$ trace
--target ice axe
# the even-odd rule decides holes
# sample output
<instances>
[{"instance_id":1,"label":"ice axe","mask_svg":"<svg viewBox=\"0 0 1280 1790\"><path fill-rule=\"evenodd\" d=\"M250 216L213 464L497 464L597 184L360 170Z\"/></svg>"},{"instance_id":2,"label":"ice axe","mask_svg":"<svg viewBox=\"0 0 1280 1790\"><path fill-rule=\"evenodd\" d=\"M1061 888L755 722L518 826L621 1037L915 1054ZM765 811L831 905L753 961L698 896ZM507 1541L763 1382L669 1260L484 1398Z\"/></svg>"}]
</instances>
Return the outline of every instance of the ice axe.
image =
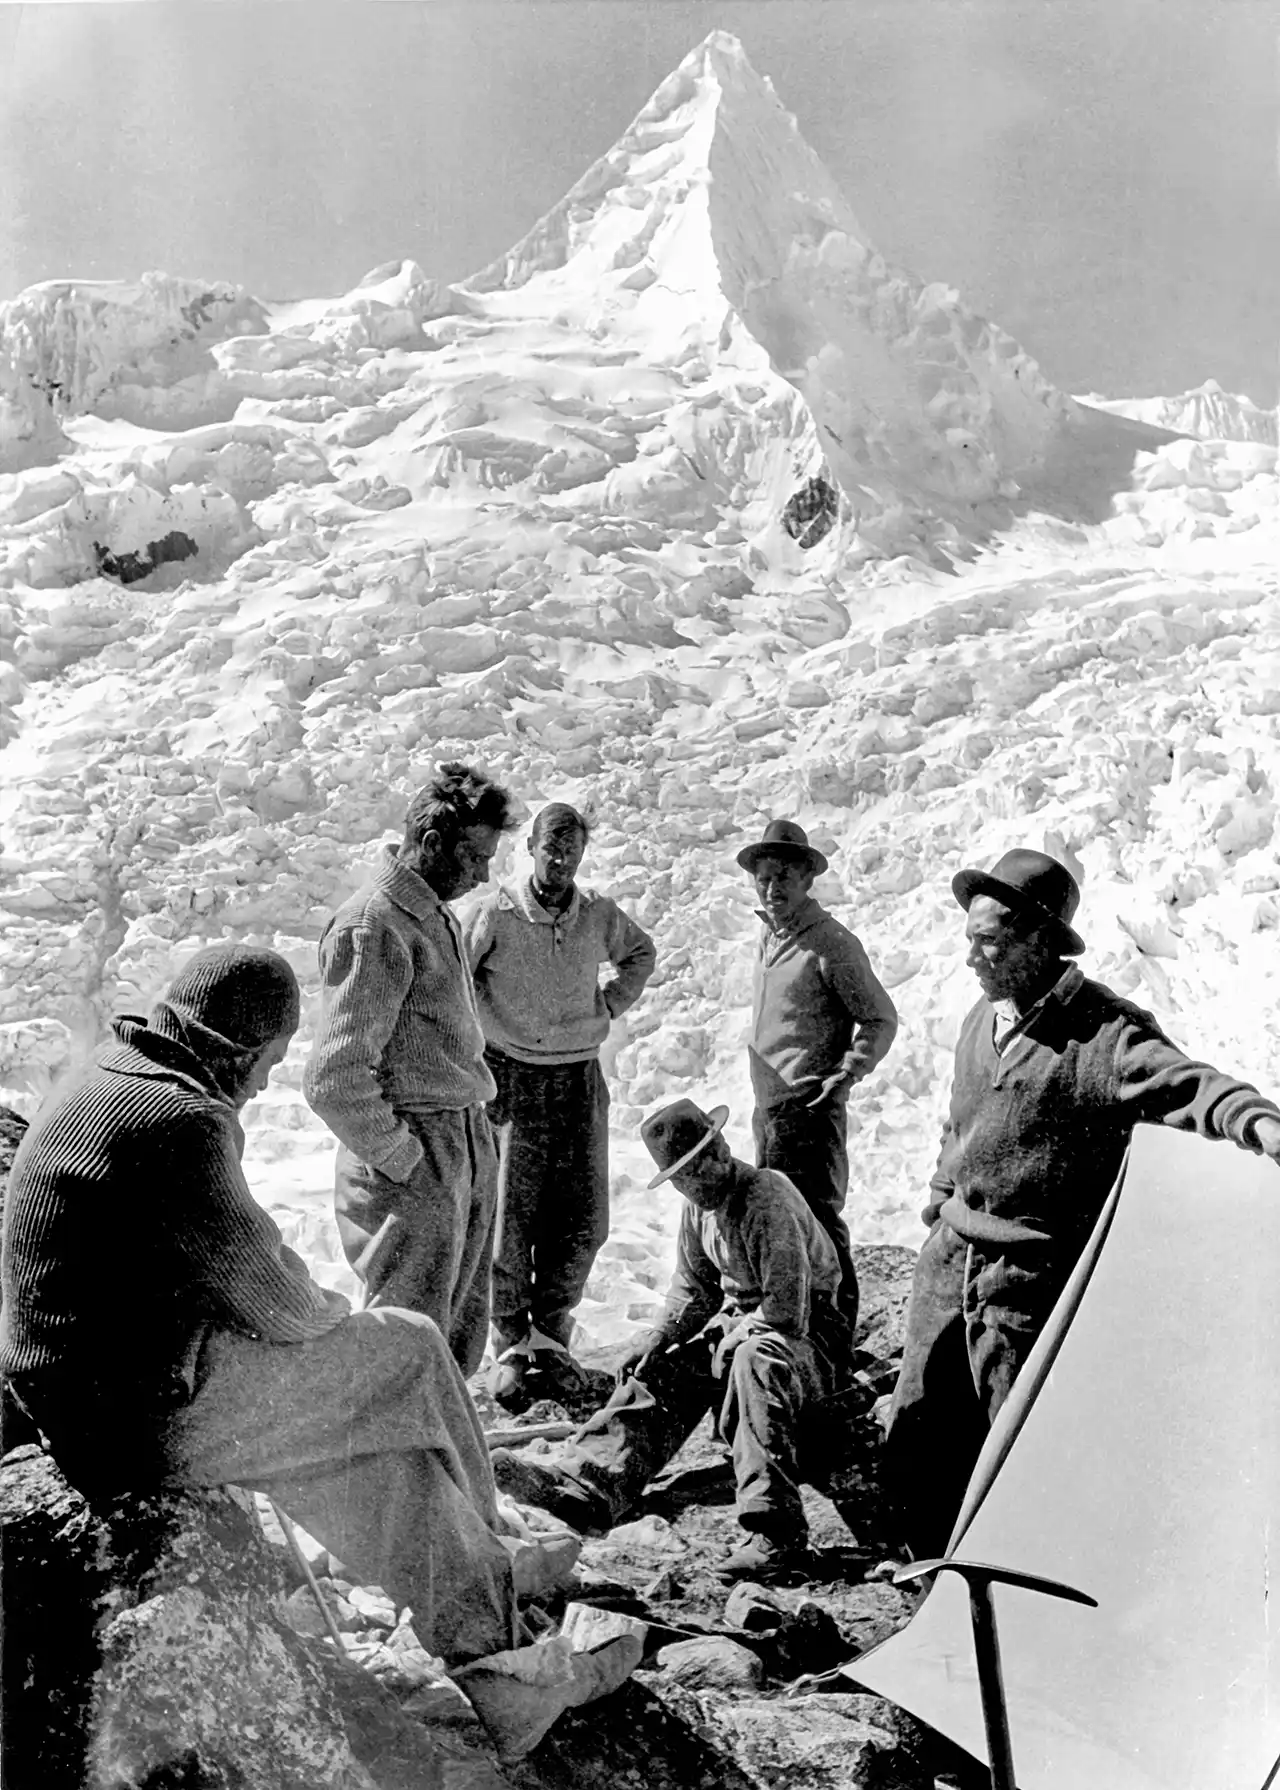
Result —
<instances>
[{"instance_id":1,"label":"ice axe","mask_svg":"<svg viewBox=\"0 0 1280 1790\"><path fill-rule=\"evenodd\" d=\"M993 1586L998 1582L1096 1608L1098 1600L1060 1582L986 1564L946 1558L914 1563L895 1572L894 1584L901 1584L944 1571L954 1571L964 1578L968 1587L979 1685L988 1749L992 1790L1017 1790L995 1612Z\"/></svg>"}]
</instances>

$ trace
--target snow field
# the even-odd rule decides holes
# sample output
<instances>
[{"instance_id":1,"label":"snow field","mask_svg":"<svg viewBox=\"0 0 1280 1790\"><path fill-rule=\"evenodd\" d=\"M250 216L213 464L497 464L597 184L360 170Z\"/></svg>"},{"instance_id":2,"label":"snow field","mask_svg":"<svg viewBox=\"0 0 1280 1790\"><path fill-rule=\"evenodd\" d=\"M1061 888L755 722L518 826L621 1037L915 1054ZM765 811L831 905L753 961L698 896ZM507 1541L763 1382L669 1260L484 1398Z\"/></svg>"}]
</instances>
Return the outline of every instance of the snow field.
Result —
<instances>
[{"instance_id":1,"label":"snow field","mask_svg":"<svg viewBox=\"0 0 1280 1790\"><path fill-rule=\"evenodd\" d=\"M316 1009L315 938L438 759L475 760L514 789L528 812L559 797L599 815L582 879L620 899L656 937L659 973L611 1038L614 1224L580 1314L588 1336L614 1342L651 1318L670 1270L677 1195L647 1192L640 1116L676 1093L731 1104L730 1142L750 1151L746 1061L755 897L734 856L776 814L797 816L832 860L816 893L862 939L902 1013L898 1042L850 1106L856 1237L915 1244L961 1016L974 997L950 876L1017 843L1045 847L1082 878L1086 969L1154 1010L1176 1039L1273 1091L1280 1086L1280 861L1274 831L1280 760L1280 615L1276 451L1264 414L1210 385L1181 399L1082 403L1057 391L1020 347L956 298L885 264L773 95L730 38L715 33L660 89L616 147L500 262L456 288L441 288L410 261L379 268L346 297L273 308L227 286L149 275L129 289L56 282L0 306L0 450L0 931L0 1095L29 1112L117 1009L145 1003L188 952L225 935L275 944L304 981L304 1032L267 1095L246 1113L250 1180L328 1285L347 1278L327 1215L333 1142L301 1101L301 1069ZM783 524L787 502L814 477L837 491L834 526L804 549ZM525 874L524 829L503 846L498 876Z\"/></svg>"}]
</instances>

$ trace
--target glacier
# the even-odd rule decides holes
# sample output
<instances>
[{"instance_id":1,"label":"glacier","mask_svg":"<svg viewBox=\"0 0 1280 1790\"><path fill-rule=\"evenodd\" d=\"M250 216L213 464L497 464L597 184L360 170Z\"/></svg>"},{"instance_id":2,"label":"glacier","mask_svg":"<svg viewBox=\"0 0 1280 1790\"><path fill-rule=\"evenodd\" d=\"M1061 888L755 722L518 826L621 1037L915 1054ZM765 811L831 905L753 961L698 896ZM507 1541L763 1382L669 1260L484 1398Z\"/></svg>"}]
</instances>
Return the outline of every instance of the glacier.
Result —
<instances>
[{"instance_id":1,"label":"glacier","mask_svg":"<svg viewBox=\"0 0 1280 1790\"><path fill-rule=\"evenodd\" d=\"M961 1016L973 997L950 875L1019 843L1051 850L1081 877L1088 970L1153 1010L1175 1039L1274 1092L1280 1085L1280 607L1275 416L1212 385L1168 399L1074 397L955 292L887 264L777 98L732 37L715 32L666 79L623 136L510 252L464 281L442 286L410 259L375 269L349 294L282 305L221 282L149 273L126 285L61 279L0 305L0 1095L26 1113L99 1041L110 1013L145 1002L191 950L224 935L274 944L303 978L304 1027L287 1063L247 1115L250 1180L329 1285L346 1281L328 1213L333 1144L299 1093L316 1000L315 939L436 759L474 758L535 806L565 798L599 815L583 877L628 905L659 943L659 974L605 1048L613 1092L614 1226L579 1315L589 1338L612 1343L652 1317L671 1263L677 1196L649 1194L636 1129L642 1110L675 1091L732 1105L731 1142L749 1150L746 1056L754 897L733 856L772 814L795 814L832 861L816 893L862 938L903 1015L895 1049L852 1102L856 1238L915 1244ZM523 873L520 833L504 846L497 874Z\"/></svg>"}]
</instances>

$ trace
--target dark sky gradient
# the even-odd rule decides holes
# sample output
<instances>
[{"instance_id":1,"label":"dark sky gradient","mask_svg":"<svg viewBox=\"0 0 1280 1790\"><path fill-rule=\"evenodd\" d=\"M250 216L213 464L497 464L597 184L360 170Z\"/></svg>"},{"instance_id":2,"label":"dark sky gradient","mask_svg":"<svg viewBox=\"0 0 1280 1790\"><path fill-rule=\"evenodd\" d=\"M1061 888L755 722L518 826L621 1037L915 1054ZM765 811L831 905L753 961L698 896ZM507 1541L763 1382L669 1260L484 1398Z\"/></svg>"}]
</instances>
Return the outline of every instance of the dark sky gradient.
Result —
<instances>
[{"instance_id":1,"label":"dark sky gradient","mask_svg":"<svg viewBox=\"0 0 1280 1790\"><path fill-rule=\"evenodd\" d=\"M131 278L147 268L240 281L268 299L341 292L382 261L409 256L442 279L461 278L513 243L621 132L663 76L714 26L735 32L843 188L872 240L889 258L958 288L966 301L1013 333L1061 386L1116 395L1172 393L1214 376L1226 387L1274 403L1280 311L1276 13L1268 0L352 0L161 0L161 4L0 6L0 296L53 276Z\"/></svg>"}]
</instances>

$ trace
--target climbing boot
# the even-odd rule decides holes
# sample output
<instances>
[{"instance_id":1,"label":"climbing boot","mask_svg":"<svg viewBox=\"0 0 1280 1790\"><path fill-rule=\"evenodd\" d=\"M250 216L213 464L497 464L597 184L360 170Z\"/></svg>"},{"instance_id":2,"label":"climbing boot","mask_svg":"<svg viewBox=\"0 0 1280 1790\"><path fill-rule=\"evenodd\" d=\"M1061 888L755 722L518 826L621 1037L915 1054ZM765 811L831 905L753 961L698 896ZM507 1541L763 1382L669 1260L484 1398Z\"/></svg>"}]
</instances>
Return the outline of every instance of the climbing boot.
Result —
<instances>
[{"instance_id":1,"label":"climbing boot","mask_svg":"<svg viewBox=\"0 0 1280 1790\"><path fill-rule=\"evenodd\" d=\"M496 1488L518 1504L530 1505L543 1510L582 1536L603 1536L613 1525L613 1515L605 1499L571 1478L552 1464L530 1458L524 1450L498 1447L490 1451L490 1461Z\"/></svg>"}]
</instances>

